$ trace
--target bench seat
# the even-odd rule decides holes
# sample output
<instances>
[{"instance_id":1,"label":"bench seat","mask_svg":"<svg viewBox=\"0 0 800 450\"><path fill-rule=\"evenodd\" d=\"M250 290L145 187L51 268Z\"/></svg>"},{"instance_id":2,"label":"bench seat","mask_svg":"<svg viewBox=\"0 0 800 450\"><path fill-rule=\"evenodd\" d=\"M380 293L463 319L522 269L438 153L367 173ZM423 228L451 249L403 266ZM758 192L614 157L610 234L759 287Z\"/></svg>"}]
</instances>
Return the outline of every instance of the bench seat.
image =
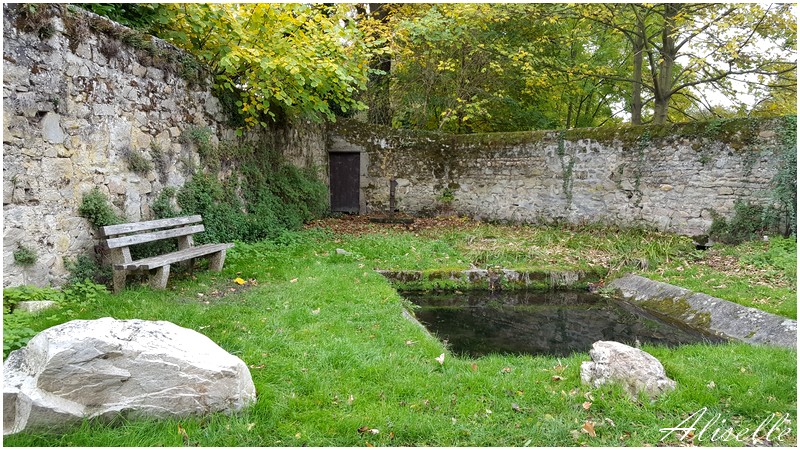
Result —
<instances>
[{"instance_id":1,"label":"bench seat","mask_svg":"<svg viewBox=\"0 0 800 450\"><path fill-rule=\"evenodd\" d=\"M124 263L117 263L112 265L115 270L150 270L159 268L163 266L204 256L231 248L235 245L231 243L222 243L220 244L209 244L185 249L166 254Z\"/></svg>"}]
</instances>

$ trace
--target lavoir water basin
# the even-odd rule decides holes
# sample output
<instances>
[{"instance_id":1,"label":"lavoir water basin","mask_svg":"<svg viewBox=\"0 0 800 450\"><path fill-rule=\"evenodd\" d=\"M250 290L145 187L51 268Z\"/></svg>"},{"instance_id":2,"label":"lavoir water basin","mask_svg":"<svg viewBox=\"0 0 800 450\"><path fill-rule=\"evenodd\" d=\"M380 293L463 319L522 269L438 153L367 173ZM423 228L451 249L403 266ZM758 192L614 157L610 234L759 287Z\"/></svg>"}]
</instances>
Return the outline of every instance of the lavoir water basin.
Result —
<instances>
[{"instance_id":1,"label":"lavoir water basin","mask_svg":"<svg viewBox=\"0 0 800 450\"><path fill-rule=\"evenodd\" d=\"M611 340L633 345L648 343L669 346L700 342L719 343L725 339L690 328L685 325L654 314L624 300L609 298L583 291L538 291L524 290L492 291L476 290L434 292L416 291L403 291L402 295L416 305L414 315L428 330L446 342L454 353L478 357L492 353L566 356L574 352L588 351L597 340Z\"/></svg>"}]
</instances>

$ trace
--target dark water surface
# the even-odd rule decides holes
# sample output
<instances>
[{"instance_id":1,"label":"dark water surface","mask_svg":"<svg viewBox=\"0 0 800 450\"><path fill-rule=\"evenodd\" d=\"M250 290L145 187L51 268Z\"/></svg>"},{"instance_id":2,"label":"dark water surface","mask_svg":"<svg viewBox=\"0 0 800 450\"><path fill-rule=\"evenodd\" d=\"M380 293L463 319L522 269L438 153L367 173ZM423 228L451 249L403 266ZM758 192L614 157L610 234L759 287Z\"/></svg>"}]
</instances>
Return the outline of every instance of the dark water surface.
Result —
<instances>
[{"instance_id":1,"label":"dark water surface","mask_svg":"<svg viewBox=\"0 0 800 450\"><path fill-rule=\"evenodd\" d=\"M420 307L413 312L418 320L442 340L446 340L454 353L477 357L492 353L500 353L566 356L574 352L586 352L597 340L612 340L634 346L636 342L671 346L700 342L725 342L720 338L703 334L679 324L670 323L624 300L610 299L583 291L503 291L473 290L461 292L432 293L409 291L400 294Z\"/></svg>"}]
</instances>

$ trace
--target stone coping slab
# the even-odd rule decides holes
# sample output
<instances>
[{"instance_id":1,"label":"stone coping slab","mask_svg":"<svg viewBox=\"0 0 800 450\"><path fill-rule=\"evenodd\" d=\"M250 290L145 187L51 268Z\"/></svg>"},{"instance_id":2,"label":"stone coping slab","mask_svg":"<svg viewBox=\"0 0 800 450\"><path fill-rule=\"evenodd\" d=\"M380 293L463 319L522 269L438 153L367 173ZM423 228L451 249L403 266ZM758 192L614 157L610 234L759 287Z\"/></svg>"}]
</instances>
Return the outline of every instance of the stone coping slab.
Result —
<instances>
[{"instance_id":1,"label":"stone coping slab","mask_svg":"<svg viewBox=\"0 0 800 450\"><path fill-rule=\"evenodd\" d=\"M596 282L602 278L601 274L590 271L572 270L555 271L545 270L478 269L466 270L375 270L394 283L399 283L402 287L412 289L425 283L434 284L440 283L444 284L451 283L462 284L468 287L487 287L492 290L498 290L506 288L525 288L554 289L586 287L587 283Z\"/></svg>"},{"instance_id":2,"label":"stone coping slab","mask_svg":"<svg viewBox=\"0 0 800 450\"><path fill-rule=\"evenodd\" d=\"M652 311L683 322L689 326L703 331L710 332L729 339L754 344L767 344L797 349L797 321L701 293L697 293L687 289L631 274L609 282L608 286L616 290L625 300L632 301Z\"/></svg>"}]
</instances>

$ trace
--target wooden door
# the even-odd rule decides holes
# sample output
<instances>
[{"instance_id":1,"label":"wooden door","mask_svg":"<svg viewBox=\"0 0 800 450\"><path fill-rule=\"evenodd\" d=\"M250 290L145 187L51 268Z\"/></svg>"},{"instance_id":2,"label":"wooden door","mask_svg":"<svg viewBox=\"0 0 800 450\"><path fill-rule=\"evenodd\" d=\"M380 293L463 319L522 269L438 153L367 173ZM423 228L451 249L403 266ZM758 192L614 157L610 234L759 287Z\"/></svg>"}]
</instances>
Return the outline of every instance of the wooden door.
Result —
<instances>
[{"instance_id":1,"label":"wooden door","mask_svg":"<svg viewBox=\"0 0 800 450\"><path fill-rule=\"evenodd\" d=\"M331 211L336 212L359 213L360 162L360 153L329 153L330 167L330 175Z\"/></svg>"}]
</instances>

